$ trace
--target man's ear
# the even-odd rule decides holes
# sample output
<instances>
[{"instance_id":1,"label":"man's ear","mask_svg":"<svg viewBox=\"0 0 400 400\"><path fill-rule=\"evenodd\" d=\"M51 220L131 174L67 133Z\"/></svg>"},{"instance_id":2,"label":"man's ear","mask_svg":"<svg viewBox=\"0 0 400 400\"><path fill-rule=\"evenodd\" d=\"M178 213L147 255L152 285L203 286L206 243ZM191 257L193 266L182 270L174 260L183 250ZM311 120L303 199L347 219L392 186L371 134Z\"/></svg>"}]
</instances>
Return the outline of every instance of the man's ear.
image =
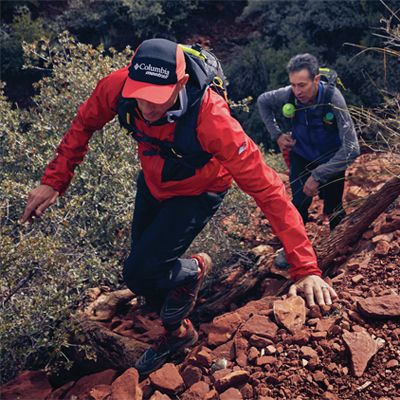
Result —
<instances>
[{"instance_id":1,"label":"man's ear","mask_svg":"<svg viewBox=\"0 0 400 400\"><path fill-rule=\"evenodd\" d=\"M314 81L317 85L320 81L321 75L319 74L315 76Z\"/></svg>"}]
</instances>

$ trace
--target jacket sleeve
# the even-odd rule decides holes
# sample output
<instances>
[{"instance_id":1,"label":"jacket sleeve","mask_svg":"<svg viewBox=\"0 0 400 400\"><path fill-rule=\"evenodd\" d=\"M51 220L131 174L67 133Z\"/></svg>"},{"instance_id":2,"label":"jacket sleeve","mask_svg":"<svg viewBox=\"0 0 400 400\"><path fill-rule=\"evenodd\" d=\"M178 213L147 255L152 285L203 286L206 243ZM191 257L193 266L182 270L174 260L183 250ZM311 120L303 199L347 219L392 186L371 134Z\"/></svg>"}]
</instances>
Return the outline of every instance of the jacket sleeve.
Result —
<instances>
[{"instance_id":1,"label":"jacket sleeve","mask_svg":"<svg viewBox=\"0 0 400 400\"><path fill-rule=\"evenodd\" d=\"M272 140L277 140L278 136L283 133L276 120L275 115L276 110L280 109L289 99L291 90L290 85L286 87L266 92L260 95L257 100L257 105L259 113L265 125L267 130L270 135Z\"/></svg>"},{"instance_id":2,"label":"jacket sleeve","mask_svg":"<svg viewBox=\"0 0 400 400\"><path fill-rule=\"evenodd\" d=\"M341 142L341 146L333 156L326 163L322 164L313 170L312 175L314 179L323 184L327 182L330 178L343 171L351 164L360 153L357 135L349 112L345 101L339 90L336 87L332 100L333 110L336 119L339 135Z\"/></svg>"},{"instance_id":3,"label":"jacket sleeve","mask_svg":"<svg viewBox=\"0 0 400 400\"><path fill-rule=\"evenodd\" d=\"M208 92L208 98L204 99L198 121L198 137L204 149L214 155L229 172L242 190L253 197L271 224L274 232L282 242L288 261L291 266L290 274L293 280L297 280L302 277L310 274L321 275L321 271L318 267L315 253L307 236L303 222L298 212L291 202L287 194L283 183L276 172L266 164L258 147L245 133L238 122L232 117L225 101L216 94Z\"/></svg>"},{"instance_id":4,"label":"jacket sleeve","mask_svg":"<svg viewBox=\"0 0 400 400\"><path fill-rule=\"evenodd\" d=\"M66 190L74 174L74 169L83 161L84 157L88 150L88 143L94 131L101 129L106 123L113 119L116 114L116 108L119 95L126 77L124 69L111 74L99 81L94 91L88 99L80 106L76 115L70 127L64 136L60 144L56 150L56 157L47 165L40 183L51 186L62 195Z\"/></svg>"}]
</instances>

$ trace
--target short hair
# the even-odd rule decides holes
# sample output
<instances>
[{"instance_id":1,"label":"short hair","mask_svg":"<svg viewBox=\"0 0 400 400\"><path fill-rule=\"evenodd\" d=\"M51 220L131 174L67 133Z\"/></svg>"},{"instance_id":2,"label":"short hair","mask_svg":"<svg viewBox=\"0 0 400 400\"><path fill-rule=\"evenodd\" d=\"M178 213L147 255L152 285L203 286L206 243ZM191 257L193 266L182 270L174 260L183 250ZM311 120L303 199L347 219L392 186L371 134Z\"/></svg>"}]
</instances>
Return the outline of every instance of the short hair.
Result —
<instances>
[{"instance_id":1,"label":"short hair","mask_svg":"<svg viewBox=\"0 0 400 400\"><path fill-rule=\"evenodd\" d=\"M300 54L295 56L290 59L287 65L287 71L289 74L295 72L305 69L309 70L310 79L314 79L315 76L319 74L319 65L318 61L315 56L308 53Z\"/></svg>"}]
</instances>

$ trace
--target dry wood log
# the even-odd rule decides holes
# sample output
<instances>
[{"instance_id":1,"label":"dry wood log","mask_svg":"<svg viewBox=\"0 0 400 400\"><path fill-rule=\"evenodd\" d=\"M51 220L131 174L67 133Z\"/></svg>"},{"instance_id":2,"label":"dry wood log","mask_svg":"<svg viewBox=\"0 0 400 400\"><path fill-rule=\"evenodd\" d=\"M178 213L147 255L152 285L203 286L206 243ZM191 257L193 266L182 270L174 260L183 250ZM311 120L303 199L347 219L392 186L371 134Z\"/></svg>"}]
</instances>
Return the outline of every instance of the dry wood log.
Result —
<instances>
[{"instance_id":1,"label":"dry wood log","mask_svg":"<svg viewBox=\"0 0 400 400\"><path fill-rule=\"evenodd\" d=\"M114 333L97 322L88 319L84 315L78 320L79 328L79 333L76 341L80 344L86 345L95 356L94 360L88 359L84 353L80 351L74 346L70 348L69 355L75 362L78 368L83 372L88 372L99 371L107 369L125 370L134 365L137 360L149 345L132 338L119 335Z\"/></svg>"}]
</instances>

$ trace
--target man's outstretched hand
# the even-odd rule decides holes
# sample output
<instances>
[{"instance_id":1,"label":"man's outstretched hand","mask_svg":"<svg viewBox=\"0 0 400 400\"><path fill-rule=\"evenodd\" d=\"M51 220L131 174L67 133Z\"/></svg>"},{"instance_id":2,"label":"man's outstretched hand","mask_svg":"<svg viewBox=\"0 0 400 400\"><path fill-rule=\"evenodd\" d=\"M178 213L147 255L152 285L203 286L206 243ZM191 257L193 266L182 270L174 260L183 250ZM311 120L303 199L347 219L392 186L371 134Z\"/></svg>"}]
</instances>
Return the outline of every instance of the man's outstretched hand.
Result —
<instances>
[{"instance_id":1,"label":"man's outstretched hand","mask_svg":"<svg viewBox=\"0 0 400 400\"><path fill-rule=\"evenodd\" d=\"M323 279L316 275L310 275L301 279L291 286L289 290L289 296L296 296L299 292L303 294L309 307L313 307L316 303L321 306L326 305L331 305L333 300L338 297L334 289L326 283Z\"/></svg>"},{"instance_id":2,"label":"man's outstretched hand","mask_svg":"<svg viewBox=\"0 0 400 400\"><path fill-rule=\"evenodd\" d=\"M59 195L59 193L50 186L46 185L40 185L29 193L28 197L28 201L25 210L20 219L20 223L24 223L27 221L31 224L33 221L33 217L41 217L44 211L51 205L55 203Z\"/></svg>"}]
</instances>

